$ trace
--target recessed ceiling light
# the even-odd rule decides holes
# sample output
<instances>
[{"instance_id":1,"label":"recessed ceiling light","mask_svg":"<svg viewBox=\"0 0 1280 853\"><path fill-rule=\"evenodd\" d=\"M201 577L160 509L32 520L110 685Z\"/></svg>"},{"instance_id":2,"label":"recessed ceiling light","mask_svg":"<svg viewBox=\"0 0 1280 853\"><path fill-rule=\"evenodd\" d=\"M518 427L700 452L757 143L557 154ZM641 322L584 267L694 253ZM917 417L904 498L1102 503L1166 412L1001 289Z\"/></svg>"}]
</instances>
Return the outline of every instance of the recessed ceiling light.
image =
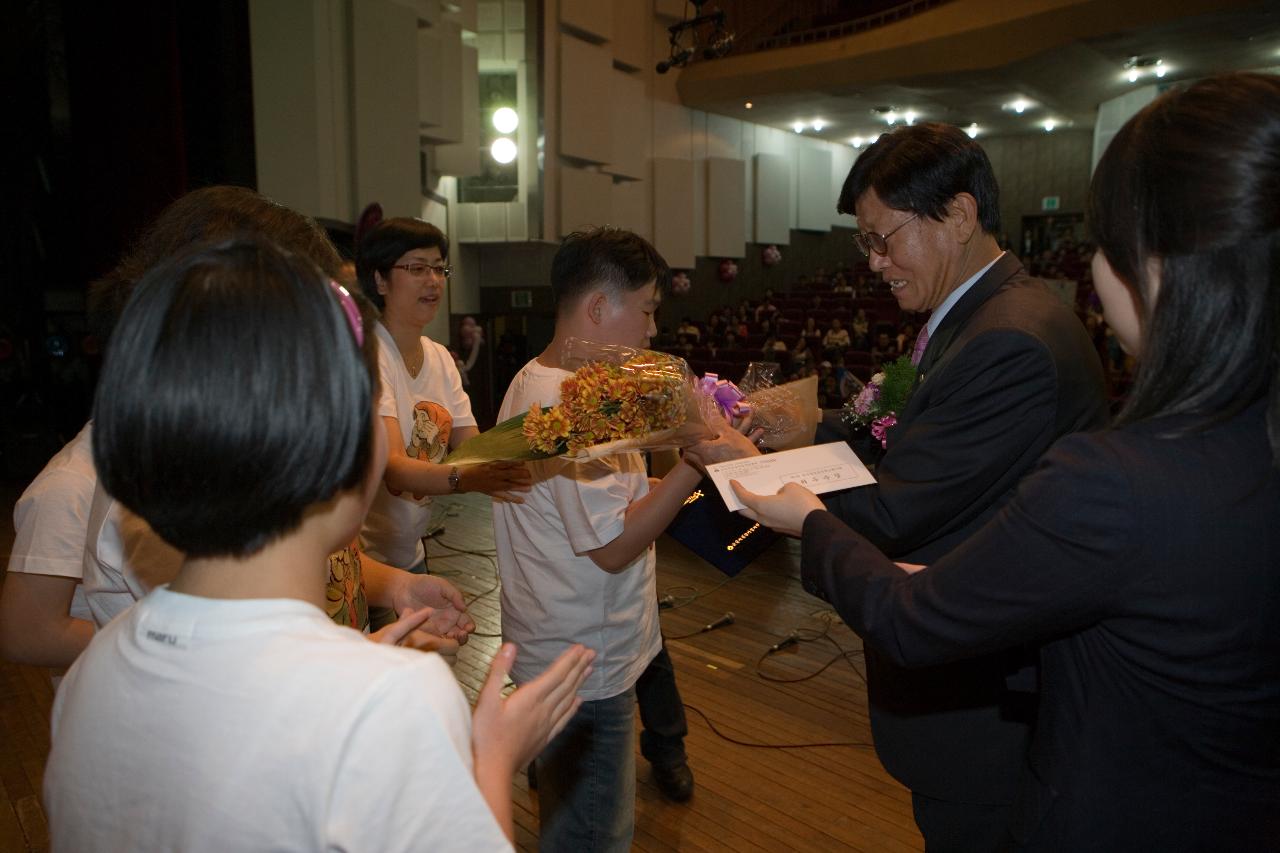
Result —
<instances>
[{"instance_id":1,"label":"recessed ceiling light","mask_svg":"<svg viewBox=\"0 0 1280 853\"><path fill-rule=\"evenodd\" d=\"M1057 125L1056 121L1052 119L1046 119L1043 123L1043 127L1046 132L1052 132Z\"/></svg>"},{"instance_id":2,"label":"recessed ceiling light","mask_svg":"<svg viewBox=\"0 0 1280 853\"><path fill-rule=\"evenodd\" d=\"M795 121L792 126L794 132L798 134L802 132L805 126L803 122L799 121Z\"/></svg>"},{"instance_id":3,"label":"recessed ceiling light","mask_svg":"<svg viewBox=\"0 0 1280 853\"><path fill-rule=\"evenodd\" d=\"M815 119L812 123L813 130L820 133L825 126L825 122L821 119Z\"/></svg>"},{"instance_id":4,"label":"recessed ceiling light","mask_svg":"<svg viewBox=\"0 0 1280 853\"><path fill-rule=\"evenodd\" d=\"M907 111L904 115L905 123L912 126L918 117L917 113L913 111Z\"/></svg>"},{"instance_id":5,"label":"recessed ceiling light","mask_svg":"<svg viewBox=\"0 0 1280 853\"><path fill-rule=\"evenodd\" d=\"M855 136L850 140L851 144L854 148L858 148L862 147L865 141L861 136Z\"/></svg>"},{"instance_id":6,"label":"recessed ceiling light","mask_svg":"<svg viewBox=\"0 0 1280 853\"><path fill-rule=\"evenodd\" d=\"M898 119L898 116L896 112L891 110L884 115L884 118L887 124L891 125L895 124Z\"/></svg>"},{"instance_id":7,"label":"recessed ceiling light","mask_svg":"<svg viewBox=\"0 0 1280 853\"><path fill-rule=\"evenodd\" d=\"M746 101L744 105L745 109L749 110L753 108L753 102L749 101Z\"/></svg>"},{"instance_id":8,"label":"recessed ceiling light","mask_svg":"<svg viewBox=\"0 0 1280 853\"><path fill-rule=\"evenodd\" d=\"M966 134L972 139L977 137L979 134L979 126L975 123L971 123L965 130Z\"/></svg>"}]
</instances>

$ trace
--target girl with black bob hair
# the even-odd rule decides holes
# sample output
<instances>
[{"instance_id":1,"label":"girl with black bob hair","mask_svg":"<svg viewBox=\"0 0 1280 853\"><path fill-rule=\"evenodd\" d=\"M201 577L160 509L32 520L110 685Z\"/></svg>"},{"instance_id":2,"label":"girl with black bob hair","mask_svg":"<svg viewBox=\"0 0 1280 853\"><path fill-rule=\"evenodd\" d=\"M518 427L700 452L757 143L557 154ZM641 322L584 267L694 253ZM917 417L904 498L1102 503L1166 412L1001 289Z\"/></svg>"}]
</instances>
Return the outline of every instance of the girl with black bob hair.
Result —
<instances>
[{"instance_id":1,"label":"girl with black bob hair","mask_svg":"<svg viewBox=\"0 0 1280 853\"><path fill-rule=\"evenodd\" d=\"M55 850L115 849L254 850L286 844L302 849L429 849L455 847L461 837L477 849L508 849L512 835L510 781L570 718L593 654L578 645L567 650L544 676L503 699L502 688L516 653L509 643L499 650L471 719L466 699L440 656L371 642L325 617L327 555L351 542L381 478L387 447L373 415L376 376L362 352L366 329L352 296L307 261L259 240L245 239L197 249L153 268L137 285L109 347L95 405L94 460L106 489L187 556L173 582L157 587L98 632L68 673L55 703L44 793Z\"/></svg>"},{"instance_id":2,"label":"girl with black bob hair","mask_svg":"<svg viewBox=\"0 0 1280 853\"><path fill-rule=\"evenodd\" d=\"M305 510L363 482L371 464L371 420L374 379L333 297L316 287L320 274L310 262L243 241L212 252L198 252L159 267L142 279L118 333L129 339L115 348L100 383L95 408L94 461L106 490L149 523L168 542L192 557L248 557L274 539L295 531ZM287 333L312 328L312 334Z\"/></svg>"},{"instance_id":3,"label":"girl with black bob hair","mask_svg":"<svg viewBox=\"0 0 1280 853\"><path fill-rule=\"evenodd\" d=\"M1235 72L1168 91L1128 121L1105 151L1092 181L1090 209L1099 247L1092 268L1108 324L1139 364L1133 393L1112 429L1059 439L1001 512L965 543L929 566L899 566L829 513L815 496L793 483L771 497L738 490L752 519L802 537L802 579L807 589L831 601L850 627L900 666L926 667L1027 643L1042 643L1039 716L1009 828L1008 848L1023 851L1134 850L1189 851L1280 851L1280 439L1280 77Z\"/></svg>"}]
</instances>

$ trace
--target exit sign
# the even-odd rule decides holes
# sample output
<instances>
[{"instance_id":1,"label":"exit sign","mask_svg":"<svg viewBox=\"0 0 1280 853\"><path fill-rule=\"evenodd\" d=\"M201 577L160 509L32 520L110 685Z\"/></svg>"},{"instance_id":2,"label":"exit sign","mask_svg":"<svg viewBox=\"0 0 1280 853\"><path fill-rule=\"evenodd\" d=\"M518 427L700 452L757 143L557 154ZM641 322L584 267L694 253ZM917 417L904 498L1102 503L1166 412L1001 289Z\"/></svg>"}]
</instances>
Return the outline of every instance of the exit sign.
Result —
<instances>
[{"instance_id":1,"label":"exit sign","mask_svg":"<svg viewBox=\"0 0 1280 853\"><path fill-rule=\"evenodd\" d=\"M1056 196L1047 196L1042 198L1041 207L1042 211L1055 211L1059 209L1060 203L1060 197Z\"/></svg>"}]
</instances>

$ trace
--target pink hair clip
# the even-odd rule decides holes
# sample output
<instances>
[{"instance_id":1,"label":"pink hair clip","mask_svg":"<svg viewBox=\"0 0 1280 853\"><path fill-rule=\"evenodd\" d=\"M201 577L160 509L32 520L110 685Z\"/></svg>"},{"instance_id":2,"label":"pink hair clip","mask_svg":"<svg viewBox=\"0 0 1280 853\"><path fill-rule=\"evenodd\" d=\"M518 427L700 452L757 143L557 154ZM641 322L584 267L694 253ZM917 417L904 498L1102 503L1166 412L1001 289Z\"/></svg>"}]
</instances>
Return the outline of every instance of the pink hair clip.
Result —
<instances>
[{"instance_id":1,"label":"pink hair clip","mask_svg":"<svg viewBox=\"0 0 1280 853\"><path fill-rule=\"evenodd\" d=\"M363 348L364 336L362 322L359 310L354 300L346 288L335 281L331 279L329 283L337 296L350 325L358 345Z\"/></svg>"}]
</instances>

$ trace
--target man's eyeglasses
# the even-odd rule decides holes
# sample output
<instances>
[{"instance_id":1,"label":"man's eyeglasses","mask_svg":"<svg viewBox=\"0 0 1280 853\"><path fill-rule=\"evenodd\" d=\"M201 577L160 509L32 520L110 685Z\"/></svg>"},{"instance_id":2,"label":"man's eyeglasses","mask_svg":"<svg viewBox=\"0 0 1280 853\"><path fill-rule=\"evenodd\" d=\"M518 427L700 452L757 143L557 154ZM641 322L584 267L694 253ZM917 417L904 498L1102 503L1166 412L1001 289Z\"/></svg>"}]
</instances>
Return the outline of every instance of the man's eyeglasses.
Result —
<instances>
[{"instance_id":1,"label":"man's eyeglasses","mask_svg":"<svg viewBox=\"0 0 1280 853\"><path fill-rule=\"evenodd\" d=\"M411 276L415 278L424 278L429 274L433 277L448 280L451 275L451 268L446 265L431 265L423 263L409 263L407 264L394 264L391 268L403 269Z\"/></svg>"},{"instance_id":2,"label":"man's eyeglasses","mask_svg":"<svg viewBox=\"0 0 1280 853\"><path fill-rule=\"evenodd\" d=\"M886 234L859 231L853 235L853 240L861 252L868 258L872 252L884 256L888 252L887 240L897 231L918 217L920 213L915 213Z\"/></svg>"}]
</instances>

